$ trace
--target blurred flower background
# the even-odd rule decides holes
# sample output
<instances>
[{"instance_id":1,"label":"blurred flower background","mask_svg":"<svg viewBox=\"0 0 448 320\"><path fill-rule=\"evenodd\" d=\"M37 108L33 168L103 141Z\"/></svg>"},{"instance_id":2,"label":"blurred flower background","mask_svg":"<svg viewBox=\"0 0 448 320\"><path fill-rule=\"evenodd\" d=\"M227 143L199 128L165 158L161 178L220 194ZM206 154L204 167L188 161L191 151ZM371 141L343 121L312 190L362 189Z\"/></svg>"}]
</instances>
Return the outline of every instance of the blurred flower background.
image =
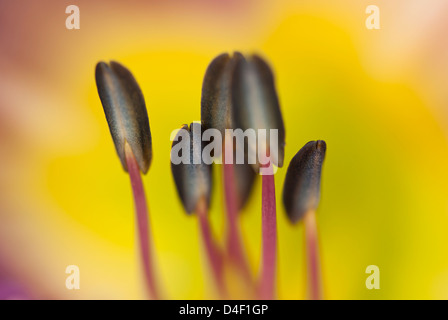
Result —
<instances>
[{"instance_id":1,"label":"blurred flower background","mask_svg":"<svg viewBox=\"0 0 448 320\"><path fill-rule=\"evenodd\" d=\"M170 171L170 133L184 123L200 120L200 98L203 75L210 60L218 54L235 50L261 53L273 66L286 129L285 164L309 140L323 139L329 144L322 178L322 197L318 212L325 294L328 299L448 298L448 89L447 1L441 0L350 1L346 0L261 0L71 1L0 0L0 286L10 287L13 297L80 299L144 298L135 240L132 195L128 178L120 166L96 90L93 67L100 60L117 60L128 67L139 82L146 100L153 139L154 161L145 181L160 277L167 298L186 299L214 298L200 245L197 220L184 214ZM305 295L303 225L292 226L287 219L280 199L286 167L276 173L279 242L278 291L279 299L303 299ZM259 268L261 237L261 182L258 178L257 189L241 216L243 235L254 274ZM223 235L223 205L220 170L216 170L211 216L216 235ZM367 30L365 8L372 3L380 7L381 30ZM381 289L367 290L365 268L373 263L381 270ZM80 30L67 30L65 8L72 3L80 7ZM73 264L80 267L80 290L65 289L66 267Z\"/></svg>"}]
</instances>

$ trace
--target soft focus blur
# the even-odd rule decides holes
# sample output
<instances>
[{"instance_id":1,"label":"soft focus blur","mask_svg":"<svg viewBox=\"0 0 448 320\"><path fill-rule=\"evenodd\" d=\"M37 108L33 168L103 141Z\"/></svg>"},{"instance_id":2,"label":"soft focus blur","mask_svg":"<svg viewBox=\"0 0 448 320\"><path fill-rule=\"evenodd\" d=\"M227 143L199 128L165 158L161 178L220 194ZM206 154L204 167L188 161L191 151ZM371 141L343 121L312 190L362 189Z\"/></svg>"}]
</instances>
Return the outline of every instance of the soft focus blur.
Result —
<instances>
[{"instance_id":1,"label":"soft focus blur","mask_svg":"<svg viewBox=\"0 0 448 320\"><path fill-rule=\"evenodd\" d=\"M318 218L326 299L335 299L448 298L448 89L447 0L398 0L326 0L238 0L96 1L0 0L0 288L0 292L12 292L12 297L75 299L144 298L135 241L133 204L129 180L116 154L95 85L94 68L98 61L118 60L132 71L145 95L153 140L153 164L144 178L157 256L158 270L166 298L187 299L215 298L198 233L197 219L184 213L170 172L170 133L185 123L200 120L200 98L203 75L209 62L219 53L232 51L257 52L267 59L274 70L286 129L285 166L276 173L279 245L278 295L279 299L304 299L306 294L303 224L292 226L287 219L280 199L287 165L296 152L309 140L324 139L328 146L322 177L322 195ZM241 217L243 235L254 274L259 270L261 235L261 179ZM223 236L223 204L220 170L216 170L211 216L216 236ZM380 8L381 30L366 29L366 7L372 3ZM66 30L66 6L74 4L80 7L80 30ZM366 266L377 265L381 273L381 289L366 290ZM68 290L65 286L67 265L80 267L80 290Z\"/></svg>"}]
</instances>

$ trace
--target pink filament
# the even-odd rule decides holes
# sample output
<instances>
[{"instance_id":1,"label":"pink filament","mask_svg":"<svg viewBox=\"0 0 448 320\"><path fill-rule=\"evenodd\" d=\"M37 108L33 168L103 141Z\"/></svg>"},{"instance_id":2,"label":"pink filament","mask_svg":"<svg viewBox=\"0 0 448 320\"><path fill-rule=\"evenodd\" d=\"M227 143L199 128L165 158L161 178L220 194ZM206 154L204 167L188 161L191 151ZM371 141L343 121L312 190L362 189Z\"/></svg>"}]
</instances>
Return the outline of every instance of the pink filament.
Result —
<instances>
[{"instance_id":1,"label":"pink filament","mask_svg":"<svg viewBox=\"0 0 448 320\"><path fill-rule=\"evenodd\" d=\"M320 270L319 252L318 243L316 220L314 211L310 211L305 214L304 220L305 230L307 259L308 287L308 291L309 299L314 300L322 300L322 284Z\"/></svg>"},{"instance_id":2,"label":"pink filament","mask_svg":"<svg viewBox=\"0 0 448 320\"><path fill-rule=\"evenodd\" d=\"M230 150L233 150L231 143L226 143L226 152L224 158L223 170L225 199L227 216L227 252L232 263L236 265L246 280L251 281L251 277L248 265L245 256L238 226L237 217L238 212L237 203L236 187L233 164L227 163L226 158L232 157Z\"/></svg>"},{"instance_id":3,"label":"pink filament","mask_svg":"<svg viewBox=\"0 0 448 320\"><path fill-rule=\"evenodd\" d=\"M262 176L262 258L261 275L259 293L261 299L275 299L276 266L276 255L277 237L276 214L275 185L273 172L268 172L271 174L266 174Z\"/></svg>"},{"instance_id":4,"label":"pink filament","mask_svg":"<svg viewBox=\"0 0 448 320\"><path fill-rule=\"evenodd\" d=\"M202 200L198 206L197 212L200 224L202 236L207 256L220 296L223 298L227 296L227 291L225 287L223 275L223 261L221 252L216 244L213 239L211 230L207 215L207 210L206 206Z\"/></svg>"},{"instance_id":5,"label":"pink filament","mask_svg":"<svg viewBox=\"0 0 448 320\"><path fill-rule=\"evenodd\" d=\"M154 266L151 259L152 255L152 248L150 242L151 241L148 217L148 211L145 194L138 164L130 148L126 143L126 161L133 191L137 226L140 245L140 249L144 275L147 288L152 299L159 299L159 296L154 275Z\"/></svg>"}]
</instances>

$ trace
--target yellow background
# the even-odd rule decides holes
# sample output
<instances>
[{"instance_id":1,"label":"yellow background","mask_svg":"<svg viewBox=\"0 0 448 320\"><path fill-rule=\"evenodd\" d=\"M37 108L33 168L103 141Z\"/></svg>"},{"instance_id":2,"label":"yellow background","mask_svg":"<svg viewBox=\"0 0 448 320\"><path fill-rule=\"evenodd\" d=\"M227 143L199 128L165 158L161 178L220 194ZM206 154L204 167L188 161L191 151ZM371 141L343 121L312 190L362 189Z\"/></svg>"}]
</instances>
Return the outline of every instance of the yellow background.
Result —
<instances>
[{"instance_id":1,"label":"yellow background","mask_svg":"<svg viewBox=\"0 0 448 320\"><path fill-rule=\"evenodd\" d=\"M258 0L236 1L171 1L2 1L0 19L0 266L4 275L26 286L34 296L57 298L143 298L135 241L133 204L129 180L116 156L94 80L94 66L99 61L118 60L133 72L145 95L153 140L153 162L148 174L143 178L148 199L160 278L167 298L186 299L214 298L199 241L197 220L183 212L171 175L169 155L171 131L185 123L200 120L200 98L203 75L209 62L219 53L237 50L247 53L257 52L267 59L274 70L286 131L285 165L308 140L324 139L328 147L322 178L322 195L318 218L326 299L448 298L448 169L448 123L446 15L448 8L446 1L328 1ZM289 225L281 201L286 166L276 173L278 220L278 298L283 299L303 299L305 295L303 225ZM243 233L253 272L258 272L261 240L261 185L259 179L249 204L241 215ZM216 235L223 236L223 206L220 169L214 171L215 180L211 216ZM71 264L80 266L81 290L71 292L65 288L65 267ZM381 10L381 30L368 30L365 26L366 6L375 3ZM67 30L65 7L71 4L80 6L81 30ZM365 268L372 264L377 265L381 273L381 290L367 290Z\"/></svg>"}]
</instances>

